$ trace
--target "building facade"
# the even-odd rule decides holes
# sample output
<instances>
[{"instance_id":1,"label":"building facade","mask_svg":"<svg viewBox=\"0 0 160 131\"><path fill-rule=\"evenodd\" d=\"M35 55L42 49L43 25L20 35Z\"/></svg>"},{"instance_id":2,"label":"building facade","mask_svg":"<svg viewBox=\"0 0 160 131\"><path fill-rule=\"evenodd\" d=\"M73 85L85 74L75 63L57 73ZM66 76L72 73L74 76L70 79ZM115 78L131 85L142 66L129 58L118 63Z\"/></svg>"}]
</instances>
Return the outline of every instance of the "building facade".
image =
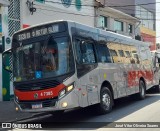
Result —
<instances>
[{"instance_id":1,"label":"building facade","mask_svg":"<svg viewBox=\"0 0 160 131\"><path fill-rule=\"evenodd\" d=\"M107 7L106 6L103 8L99 8L98 10L97 17L98 15L97 20L97 27L99 28L103 28L101 29L112 31L123 35L128 36L132 38L136 38L135 37L136 24L140 22L139 19L138 19L127 14L121 11L117 10L113 8Z\"/></svg>"},{"instance_id":2,"label":"building facade","mask_svg":"<svg viewBox=\"0 0 160 131\"><path fill-rule=\"evenodd\" d=\"M140 19L140 24L138 25L137 26L141 27L136 29L136 35L140 35L142 42L143 41L150 42L150 48L151 50L155 50L156 48L156 18L156 0L153 0L152 2L149 0L140 0L142 1L136 0L107 0L106 4L110 7L124 12L132 16L136 17ZM140 31L140 34L139 33Z\"/></svg>"},{"instance_id":3,"label":"building facade","mask_svg":"<svg viewBox=\"0 0 160 131\"><path fill-rule=\"evenodd\" d=\"M68 0L70 1L63 0L59 1L59 0L50 1L40 0L22 0L24 1L16 0L10 0L15 2L19 1L20 8L18 8L14 9L20 12L17 16L16 24L15 25L13 20L12 22L12 17L11 15L9 26L10 30L9 32L11 36L16 30L19 30L19 28L25 28L29 26L33 25L50 21L61 20L69 20L78 22L94 27L96 27L109 30L114 31L118 33L132 37L136 36L135 35L135 30L137 22L138 24L138 19L129 15L125 14L125 13L112 8L105 7L105 0L92 0L88 1L84 0ZM18 28L16 28L12 29L13 25ZM11 4L15 5L19 5L17 4L13 4L15 3L11 2Z\"/></svg>"},{"instance_id":4,"label":"building facade","mask_svg":"<svg viewBox=\"0 0 160 131\"><path fill-rule=\"evenodd\" d=\"M53 1L37 0L33 1L29 0L22 0L24 1L20 1L20 5L21 9L20 8L21 16L21 22L22 28L24 28L28 26L46 22L50 21L61 20L68 20L75 21L86 24L87 25L94 26L94 17L95 19L94 12L94 4L95 4L93 0L85 2L87 1L83 0L77 0L75 1L71 0L65 1L67 0L54 0L54 3Z\"/></svg>"}]
</instances>

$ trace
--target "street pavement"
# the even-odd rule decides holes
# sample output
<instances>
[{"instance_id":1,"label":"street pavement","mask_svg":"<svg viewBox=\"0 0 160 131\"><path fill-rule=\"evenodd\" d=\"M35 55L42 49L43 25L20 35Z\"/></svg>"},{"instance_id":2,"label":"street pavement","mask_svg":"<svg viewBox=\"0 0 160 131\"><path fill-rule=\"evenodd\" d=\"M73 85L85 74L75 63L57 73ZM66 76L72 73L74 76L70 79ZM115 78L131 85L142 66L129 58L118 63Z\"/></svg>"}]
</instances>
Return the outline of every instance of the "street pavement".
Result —
<instances>
[{"instance_id":1,"label":"street pavement","mask_svg":"<svg viewBox=\"0 0 160 131\"><path fill-rule=\"evenodd\" d=\"M31 117L34 115L36 114L34 113L29 113L19 112L18 110L18 113L15 109L15 106L13 100L9 101L0 101L0 122L15 122L15 121Z\"/></svg>"},{"instance_id":2,"label":"street pavement","mask_svg":"<svg viewBox=\"0 0 160 131\"><path fill-rule=\"evenodd\" d=\"M62 122L61 125L62 130L66 130L67 129L62 127L68 126L72 128L71 130L84 130L83 127L87 124L82 123L78 123L81 125L77 125L82 128L77 129L72 127L74 124L74 122L85 122L85 123L94 125L95 124L101 124L101 125L95 128L89 129L85 129L86 131L89 130L108 131L158 131L160 130L160 113L159 109L160 105L160 94L155 93L157 94L147 94L146 98L145 100L137 101L133 100L130 98L124 98L117 100L116 101L115 105L112 112L108 114L100 116L93 115L90 111L90 109L85 111L83 110L78 110L67 112L63 115L60 117L51 116L44 118L40 118L32 120L27 121L25 122L34 123L42 123L42 128L44 123L51 123L52 125L57 124L54 122ZM154 125L158 124L159 126L158 128L106 128L107 122L123 122L123 124L130 122L130 124L136 124L137 122L141 122L145 124L154 124ZM21 130L25 131L24 129L20 129L17 131L21 131ZM65 123L68 122L70 123ZM47 129L42 129L45 130Z\"/></svg>"}]
</instances>

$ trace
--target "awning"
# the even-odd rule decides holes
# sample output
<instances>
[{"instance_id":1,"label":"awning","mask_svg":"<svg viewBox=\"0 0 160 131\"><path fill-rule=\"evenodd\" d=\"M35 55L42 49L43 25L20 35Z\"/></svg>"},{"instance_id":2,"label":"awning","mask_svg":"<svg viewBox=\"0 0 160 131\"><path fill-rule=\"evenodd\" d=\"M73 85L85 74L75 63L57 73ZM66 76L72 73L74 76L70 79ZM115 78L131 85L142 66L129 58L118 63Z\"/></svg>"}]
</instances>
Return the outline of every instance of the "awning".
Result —
<instances>
[{"instance_id":1,"label":"awning","mask_svg":"<svg viewBox=\"0 0 160 131\"><path fill-rule=\"evenodd\" d=\"M3 6L9 6L10 4L11 3L7 0L0 0L0 5Z\"/></svg>"}]
</instances>

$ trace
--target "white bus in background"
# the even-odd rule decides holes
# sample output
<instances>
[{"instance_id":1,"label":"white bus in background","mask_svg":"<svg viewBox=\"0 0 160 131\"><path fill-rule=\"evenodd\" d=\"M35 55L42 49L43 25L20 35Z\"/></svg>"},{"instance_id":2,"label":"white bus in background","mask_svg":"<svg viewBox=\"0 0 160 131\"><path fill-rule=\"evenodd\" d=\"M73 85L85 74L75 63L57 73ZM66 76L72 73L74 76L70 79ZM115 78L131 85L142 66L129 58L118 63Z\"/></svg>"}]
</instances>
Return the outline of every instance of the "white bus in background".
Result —
<instances>
[{"instance_id":1,"label":"white bus in background","mask_svg":"<svg viewBox=\"0 0 160 131\"><path fill-rule=\"evenodd\" d=\"M53 111L62 112L65 110L79 107L83 108L92 105L96 109L96 113L104 114L110 112L114 104L114 100L123 97L131 95L136 95L138 99L144 99L146 94L146 90L150 89L151 87L159 85L159 80L155 74L158 70L158 68L152 64L152 60L151 53L149 49L149 45L143 42L132 39L125 36L91 27L74 22L68 21L57 21L38 25L16 32L13 36L12 45L12 49L3 53L4 62L7 55L11 54L13 62L12 68L5 67L5 69L13 73L13 79L15 98L16 109L23 111L34 112L49 111L49 112Z\"/></svg>"},{"instance_id":2,"label":"white bus in background","mask_svg":"<svg viewBox=\"0 0 160 131\"><path fill-rule=\"evenodd\" d=\"M160 50L153 50L155 51L151 51L152 59L153 65L155 72L155 76L157 77L158 75L159 82L160 84L160 69L155 70L157 69L155 68L159 66L160 68ZM160 92L160 87L158 85L154 87L156 92Z\"/></svg>"}]
</instances>

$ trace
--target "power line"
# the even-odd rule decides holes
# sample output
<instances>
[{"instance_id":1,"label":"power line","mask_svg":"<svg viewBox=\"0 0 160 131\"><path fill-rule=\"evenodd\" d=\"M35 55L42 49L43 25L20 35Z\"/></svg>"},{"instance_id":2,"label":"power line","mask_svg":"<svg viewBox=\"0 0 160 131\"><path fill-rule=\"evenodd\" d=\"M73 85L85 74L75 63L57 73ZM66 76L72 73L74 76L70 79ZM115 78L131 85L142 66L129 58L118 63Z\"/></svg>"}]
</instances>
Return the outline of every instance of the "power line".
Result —
<instances>
[{"instance_id":1,"label":"power line","mask_svg":"<svg viewBox=\"0 0 160 131\"><path fill-rule=\"evenodd\" d=\"M153 4L160 3L160 2L156 2L152 3L141 4L131 5L126 5L112 6L103 6L106 7L118 7L116 8L120 7L118 8L122 7L133 6L142 5L146 5ZM88 7L86 6L91 7L96 7L94 5L90 5L84 4L86 5L82 4L84 5L80 4L81 5L74 3L69 4L71 5L84 6ZM62 4L61 5L63 4L60 2L56 2L48 0L44 1L50 3ZM141 10L137 10L135 9L136 10L130 9L126 9L120 8L123 10L128 10L139 11ZM143 12L148 12L146 11L140 11ZM85 8L88 9L89 9L89 8ZM158 13L160 13L159 11ZM90 9L90 10L91 10L92 9ZM154 11L153 10L153 12L154 12ZM134 15L135 15L135 14L134 13Z\"/></svg>"},{"instance_id":2,"label":"power line","mask_svg":"<svg viewBox=\"0 0 160 131\"><path fill-rule=\"evenodd\" d=\"M37 9L49 11L61 13L69 14L82 16L86 16L87 18L87 16L92 17L96 17L98 16L86 14L81 14L69 12L59 11L52 9L45 9L37 7L36 6ZM116 17L113 19L117 19L128 20L132 20L134 19L122 17ZM152 19L144 18L139 19L141 20L155 20L160 21L160 19ZM111 14L114 12L105 11L103 12L111 13ZM137 17L133 17L135 18ZM37 4L37 6L38 6L38 5ZM140 18L137 18L138 19Z\"/></svg>"},{"instance_id":3,"label":"power line","mask_svg":"<svg viewBox=\"0 0 160 131\"><path fill-rule=\"evenodd\" d=\"M120 2L121 4L118 4L117 2L115 3L115 2L108 1L107 3L109 3L109 6L117 6L117 9L119 7L120 8L120 6L122 6L122 3L123 3L123 6L125 6L125 4L124 3L126 3L126 2L122 2L122 1ZM149 8L147 7L147 10L151 11L151 12L154 12L155 11L155 8ZM140 11L141 10L131 9L131 8L125 8L125 7L122 7L121 9L125 8L125 9L129 9L129 10L136 10L136 11ZM141 4L134 4L133 6L135 5L135 6L141 5ZM145 7L141 6L143 8L146 9ZM144 4L149 4L149 3L144 3ZM141 11L141 12L145 12L145 11ZM156 4L156 2L155 3ZM157 2L158 3L158 2ZM143 5L143 4L142 4Z\"/></svg>"},{"instance_id":4,"label":"power line","mask_svg":"<svg viewBox=\"0 0 160 131\"><path fill-rule=\"evenodd\" d=\"M82 16L87 16L94 17L96 16L86 15L78 14L74 13L70 13L59 11L51 10L39 8L36 9L51 11L54 12L64 13L69 14L79 15ZM153 39L160 38L160 36L154 37L156 36L147 36L143 37L142 35L142 38L152 38ZM124 19L128 20L129 19L123 18L117 18L118 19ZM49 15L48 14L44 13L45 15ZM44 12L40 12L42 13ZM50 14L49 16L51 16ZM116 19L116 18L115 18L115 19Z\"/></svg>"},{"instance_id":5,"label":"power line","mask_svg":"<svg viewBox=\"0 0 160 131\"><path fill-rule=\"evenodd\" d=\"M38 9L49 11L62 13L69 14L77 15L82 16L97 17L95 15L83 14L76 13L70 12L59 11L52 9L47 9L39 8L35 7ZM130 18L116 17L114 18L116 19L120 19L129 20L134 20ZM147 19L143 18L145 19L139 19L141 20L157 20L155 19ZM103 11L108 13L112 13L114 12L107 11ZM40 6L36 4L34 4L37 6ZM159 20L160 20L160 19L156 19ZM135 18L137 17L133 17ZM138 19L140 18L137 18Z\"/></svg>"},{"instance_id":6,"label":"power line","mask_svg":"<svg viewBox=\"0 0 160 131\"><path fill-rule=\"evenodd\" d=\"M155 20L160 21L160 19L156 19L152 18L151 19L147 18L141 18L133 17L135 18L141 20ZM114 19L120 19L129 20L133 20L133 18L132 19L130 18L117 17L114 17ZM113 12L109 11L103 10L103 12L106 12L111 14L114 15ZM100 11L102 11L101 9ZM128 15L128 14L127 13L127 15ZM130 15L129 14L129 16L130 16ZM131 15L131 17L132 17L132 16Z\"/></svg>"},{"instance_id":7,"label":"power line","mask_svg":"<svg viewBox=\"0 0 160 131\"><path fill-rule=\"evenodd\" d=\"M70 5L85 6L94 7L96 6L92 5L90 5L84 4L86 5L82 4L84 5L80 4L78 4L74 3L76 4L72 3ZM50 3L62 4L61 5L63 4L60 2L56 2L48 0L44 1Z\"/></svg>"},{"instance_id":8,"label":"power line","mask_svg":"<svg viewBox=\"0 0 160 131\"><path fill-rule=\"evenodd\" d=\"M69 12L59 11L51 9L53 10L49 9L37 8L36 6L37 9L49 11L62 13L69 14L77 15L84 16L95 17L97 16L86 14L81 14Z\"/></svg>"},{"instance_id":9,"label":"power line","mask_svg":"<svg viewBox=\"0 0 160 131\"><path fill-rule=\"evenodd\" d=\"M74 3L76 2L72 2L70 5L84 6L94 7L96 6L85 4L86 5L82 4L84 5L80 4L81 5ZM48 0L44 1L50 3L61 4L62 6L62 3L60 2L56 2ZM110 6L104 6L107 7L112 7ZM145 11L140 11L143 12L147 12ZM133 9L129 9L127 10L131 10ZM153 10L155 9L151 9L149 10ZM139 11L141 10L137 10L135 11ZM88 2L83 2L86 3ZM146 3L149 4L151 3ZM141 4L137 4L140 5L141 5ZM136 6L135 4L134 6ZM118 5L117 7L119 7ZM142 4L142 5L143 5L144 4ZM89 8L88 7L88 9L89 9Z\"/></svg>"},{"instance_id":10,"label":"power line","mask_svg":"<svg viewBox=\"0 0 160 131\"><path fill-rule=\"evenodd\" d=\"M147 5L151 4L160 3L160 2L156 2L152 3L140 4L133 5L129 5L117 6L104 6L107 7L118 7L116 8L120 7L118 8L123 7L130 6L143 5ZM71 5L84 6L88 7L86 6L91 7L96 7L93 5L86 5L88 4L84 5L85 4L81 5L83 4L79 5L75 3L71 3ZM62 5L62 3L61 2L57 2L46 0L46 2L50 3L54 3ZM137 10L135 9L136 10L131 9L127 9L121 8L123 10L130 10L135 11L139 11L141 10ZM147 11L140 11L143 12L149 12ZM90 10L92 9L86 8L84 9L88 9ZM158 13L160 13L159 11ZM135 15L135 14L134 13L134 15Z\"/></svg>"},{"instance_id":11,"label":"power line","mask_svg":"<svg viewBox=\"0 0 160 131\"><path fill-rule=\"evenodd\" d=\"M154 2L150 3L145 3L141 4L127 5L123 5L109 6L103 6L106 7L125 7L132 6L145 5L157 4L160 3L160 2ZM84 6L95 7L94 5L83 4L71 3L70 5ZM44 1L50 3L63 4L60 2L56 2L48 0Z\"/></svg>"},{"instance_id":12,"label":"power line","mask_svg":"<svg viewBox=\"0 0 160 131\"><path fill-rule=\"evenodd\" d=\"M149 12L153 13L154 11L147 10L145 11L143 10L133 9L122 7L117 7L117 9L125 10L129 11L127 10L134 11L145 12ZM156 13L160 13L160 12L156 12Z\"/></svg>"},{"instance_id":13,"label":"power line","mask_svg":"<svg viewBox=\"0 0 160 131\"><path fill-rule=\"evenodd\" d=\"M160 3L160 2L155 2L151 3L146 3L140 4L128 5L123 5L111 6L107 6L110 7L126 7L133 6L146 5L156 4Z\"/></svg>"},{"instance_id":14,"label":"power line","mask_svg":"<svg viewBox=\"0 0 160 131\"><path fill-rule=\"evenodd\" d=\"M91 16L91 15L82 15L82 14L76 14L76 13L67 13L67 12L63 12L63 11L57 11L52 9L52 10L49 10L49 9L36 8L42 10L52 11L53 12L65 13L66 14L80 15L80 16L90 16L90 17L95 17L95 16ZM127 18L115 18L115 19L132 20L132 19L127 19ZM145 37L145 38L159 38L160 36L157 36L157 37L151 36L151 37ZM44 13L45 15L48 15L48 14ZM150 19L145 19L145 20L150 20ZM50 17L51 15L49 15ZM43 12L42 12L43 13ZM160 20L160 19L159 20Z\"/></svg>"}]
</instances>

